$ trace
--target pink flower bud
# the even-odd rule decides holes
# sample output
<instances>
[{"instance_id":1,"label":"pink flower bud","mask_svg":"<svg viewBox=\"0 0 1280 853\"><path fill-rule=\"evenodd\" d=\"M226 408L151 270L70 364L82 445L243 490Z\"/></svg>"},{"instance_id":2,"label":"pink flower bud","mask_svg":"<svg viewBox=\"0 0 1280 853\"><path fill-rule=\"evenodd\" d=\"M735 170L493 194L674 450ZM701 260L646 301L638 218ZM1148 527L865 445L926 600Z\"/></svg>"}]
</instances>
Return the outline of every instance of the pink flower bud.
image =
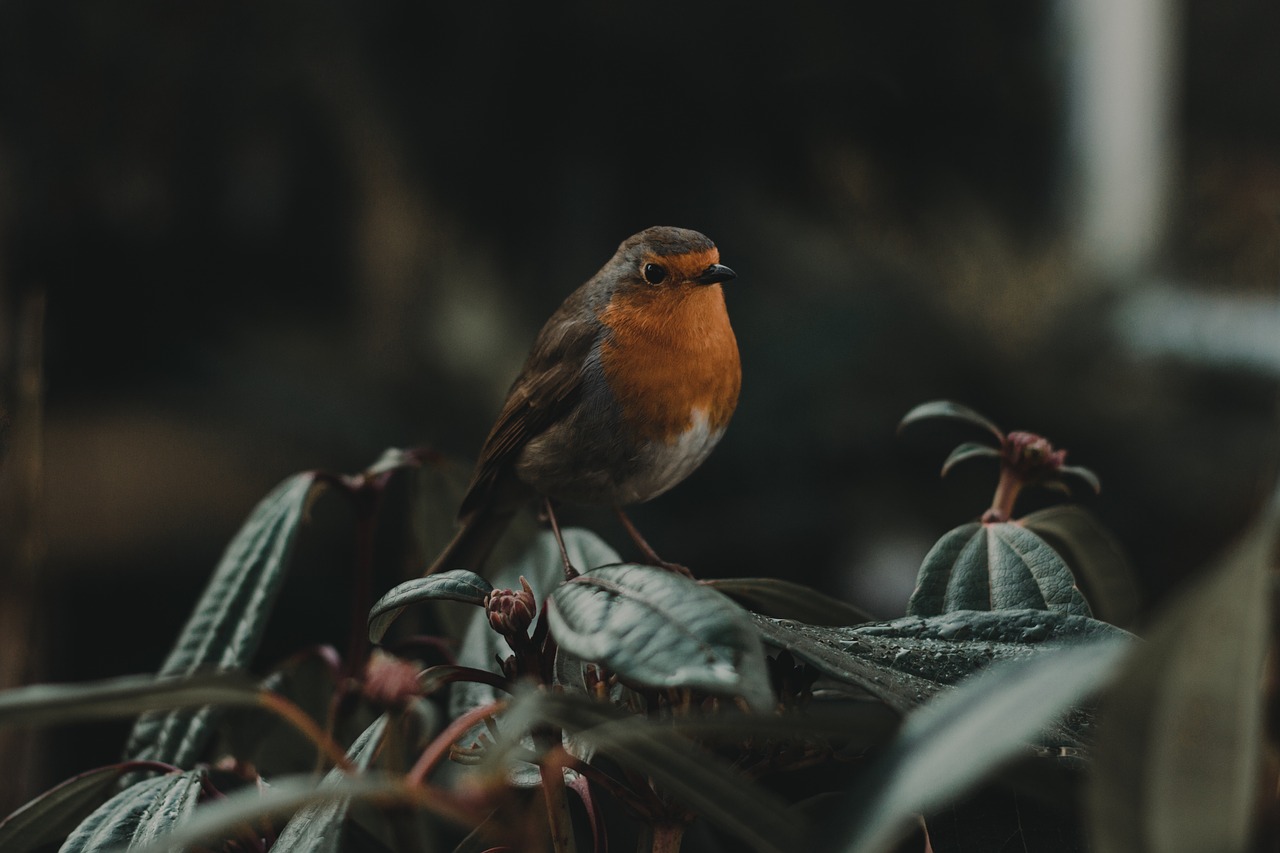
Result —
<instances>
[{"instance_id":1,"label":"pink flower bud","mask_svg":"<svg viewBox=\"0 0 1280 853\"><path fill-rule=\"evenodd\" d=\"M506 590L493 590L486 596L485 607L489 622L493 630L505 636L525 635L537 612L537 603L533 591L523 576L519 579L522 589L518 591Z\"/></svg>"}]
</instances>

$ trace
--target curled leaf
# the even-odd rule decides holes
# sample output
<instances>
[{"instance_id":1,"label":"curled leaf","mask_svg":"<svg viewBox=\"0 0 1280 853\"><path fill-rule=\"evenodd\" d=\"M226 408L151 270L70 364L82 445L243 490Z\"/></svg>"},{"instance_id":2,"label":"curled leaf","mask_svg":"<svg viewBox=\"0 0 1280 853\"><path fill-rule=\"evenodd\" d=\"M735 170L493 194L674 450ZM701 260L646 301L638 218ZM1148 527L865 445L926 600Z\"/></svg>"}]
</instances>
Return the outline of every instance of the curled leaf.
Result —
<instances>
[{"instance_id":1,"label":"curled leaf","mask_svg":"<svg viewBox=\"0 0 1280 853\"><path fill-rule=\"evenodd\" d=\"M438 573L408 581L395 587L380 598L371 608L369 616L369 636L371 641L380 642L390 625L408 606L432 600L448 600L483 606L486 596L493 588L488 581L476 573L463 569L458 569Z\"/></svg>"},{"instance_id":2,"label":"curled leaf","mask_svg":"<svg viewBox=\"0 0 1280 853\"><path fill-rule=\"evenodd\" d=\"M975 458L1000 458L1000 450L989 446L973 442L966 442L955 448L944 462L941 471L941 476L945 477L954 466L960 462Z\"/></svg>"},{"instance_id":3,"label":"curled leaf","mask_svg":"<svg viewBox=\"0 0 1280 853\"><path fill-rule=\"evenodd\" d=\"M919 421L934 418L948 418L958 420L975 426L988 432L1003 443L1004 434L995 424L971 408L958 403L943 400L925 403L915 407L903 417L898 426L899 433L906 427Z\"/></svg>"},{"instance_id":4,"label":"curled leaf","mask_svg":"<svg viewBox=\"0 0 1280 853\"><path fill-rule=\"evenodd\" d=\"M1059 467L1058 472L1061 475L1066 475L1074 477L1084 481L1096 494L1101 492L1101 484L1099 479L1093 471L1083 466L1064 466Z\"/></svg>"}]
</instances>

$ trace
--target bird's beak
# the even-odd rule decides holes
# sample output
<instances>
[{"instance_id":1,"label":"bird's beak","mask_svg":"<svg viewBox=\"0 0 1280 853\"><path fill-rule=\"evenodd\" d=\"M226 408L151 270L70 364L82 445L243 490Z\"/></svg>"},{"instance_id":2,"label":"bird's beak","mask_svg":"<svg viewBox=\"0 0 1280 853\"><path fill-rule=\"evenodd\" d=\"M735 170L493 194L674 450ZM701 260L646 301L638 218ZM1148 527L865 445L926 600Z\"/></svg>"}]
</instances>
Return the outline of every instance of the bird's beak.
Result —
<instances>
[{"instance_id":1,"label":"bird's beak","mask_svg":"<svg viewBox=\"0 0 1280 853\"><path fill-rule=\"evenodd\" d=\"M737 278L736 273L728 267L720 264L712 264L694 279L695 283L706 285L724 282Z\"/></svg>"}]
</instances>

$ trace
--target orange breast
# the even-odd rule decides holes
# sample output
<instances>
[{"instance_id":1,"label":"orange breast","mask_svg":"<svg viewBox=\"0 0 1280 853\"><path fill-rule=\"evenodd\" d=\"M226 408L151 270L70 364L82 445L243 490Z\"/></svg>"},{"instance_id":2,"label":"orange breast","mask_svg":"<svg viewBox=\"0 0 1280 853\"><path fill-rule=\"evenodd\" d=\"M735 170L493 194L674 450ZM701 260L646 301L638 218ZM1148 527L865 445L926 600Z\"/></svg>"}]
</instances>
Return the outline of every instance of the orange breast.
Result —
<instances>
[{"instance_id":1,"label":"orange breast","mask_svg":"<svg viewBox=\"0 0 1280 853\"><path fill-rule=\"evenodd\" d=\"M710 430L722 431L736 407L741 381L739 354L720 285L688 285L617 294L600 318L612 333L601 347L601 365L628 427L642 440L673 443L692 426L695 411L705 412Z\"/></svg>"}]
</instances>

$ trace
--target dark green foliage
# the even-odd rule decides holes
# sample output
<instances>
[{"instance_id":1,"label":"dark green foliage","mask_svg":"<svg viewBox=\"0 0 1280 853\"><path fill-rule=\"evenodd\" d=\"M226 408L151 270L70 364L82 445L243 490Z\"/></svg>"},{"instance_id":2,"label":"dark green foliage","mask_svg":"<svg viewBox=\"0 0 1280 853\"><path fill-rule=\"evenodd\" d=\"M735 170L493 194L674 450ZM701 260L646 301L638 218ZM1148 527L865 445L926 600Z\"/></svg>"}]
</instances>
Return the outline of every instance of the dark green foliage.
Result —
<instances>
[{"instance_id":1,"label":"dark green foliage","mask_svg":"<svg viewBox=\"0 0 1280 853\"><path fill-rule=\"evenodd\" d=\"M489 582L472 572L460 569L443 572L401 584L387 593L373 605L369 615L369 635L372 642L380 642L391 624L409 605L434 600L444 600L483 605L486 595L494 589Z\"/></svg>"},{"instance_id":2,"label":"dark green foliage","mask_svg":"<svg viewBox=\"0 0 1280 853\"><path fill-rule=\"evenodd\" d=\"M551 630L562 649L581 659L602 664L625 681L651 687L683 687L743 697L751 707L764 713L775 704L768 682L762 645L747 613L724 596L670 571L637 564L597 568L556 589L548 611Z\"/></svg>"},{"instance_id":3,"label":"dark green foliage","mask_svg":"<svg viewBox=\"0 0 1280 853\"><path fill-rule=\"evenodd\" d=\"M160 670L161 676L188 675L205 669L234 670L247 667L260 642L291 556L303 513L315 479L311 473L291 476L260 502L226 550L188 622ZM198 757L212 735L213 708L144 715L137 722L126 746L126 757L137 760L154 760L187 767Z\"/></svg>"},{"instance_id":4,"label":"dark green foliage","mask_svg":"<svg viewBox=\"0 0 1280 853\"><path fill-rule=\"evenodd\" d=\"M943 537L925 557L907 611L913 615L930 616L956 611L975 610L1039 609L1084 616L1090 615L1089 606L1075 585L1075 579L1065 562L1043 539L1017 523L970 523L955 529Z\"/></svg>"},{"instance_id":5,"label":"dark green foliage","mask_svg":"<svg viewBox=\"0 0 1280 853\"><path fill-rule=\"evenodd\" d=\"M201 794L205 770L192 770L148 779L126 788L86 818L67 839L61 849L65 853L114 853L121 850L144 850L162 837L170 833L194 811Z\"/></svg>"},{"instance_id":6,"label":"dark green foliage","mask_svg":"<svg viewBox=\"0 0 1280 853\"><path fill-rule=\"evenodd\" d=\"M312 804L302 809L289 821L273 846L277 853L337 853L341 850L342 831L351 805L350 798L337 798L330 801ZM380 745L388 723L388 717L384 715L378 718L352 745L347 754L354 766L361 770L367 770ZM345 774L338 768L327 775L321 787L338 787Z\"/></svg>"},{"instance_id":7,"label":"dark green foliage","mask_svg":"<svg viewBox=\"0 0 1280 853\"><path fill-rule=\"evenodd\" d=\"M10 853L27 853L47 845L61 842L91 814L110 798L118 781L128 773L148 769L147 765L135 763L122 763L86 772L55 787L27 804L0 823L0 849Z\"/></svg>"},{"instance_id":8,"label":"dark green foliage","mask_svg":"<svg viewBox=\"0 0 1280 853\"><path fill-rule=\"evenodd\" d=\"M456 570L372 589L379 558L372 533L387 479L415 466L421 455L393 453L359 476L299 474L262 501L228 549L160 674L92 684L20 688L0 694L0 724L34 726L141 713L128 752L160 758L94 770L44 794L0 824L2 849L141 850L221 846L297 851L553 849L557 852L619 846L656 851L722 849L888 851L922 824L934 853L982 853L1006 849L1140 851L1246 850L1265 745L1260 684L1268 639L1277 518L1269 517L1239 551L1167 611L1141 643L1113 623L1133 624L1139 604L1129 566L1097 519L1070 505L1012 517L1022 486L1059 484L1062 473L1096 483L1038 435L1008 433L963 406L942 402L917 408L903 422L954 418L995 436L1001 449L962 444L945 463L992 456L1001 466L996 495L982 519L946 533L923 561L906 618L873 622L857 608L793 582L767 577L698 582L661 568L626 563L588 530L564 530L570 580L553 536L510 537L490 579ZM245 674L264 632L318 478L355 502L356 580L347 648L307 648L258 683ZM428 634L399 636L385 651L367 648L411 605ZM447 490L433 468L421 480L430 490ZM411 506L448 506L427 496Z\"/></svg>"}]
</instances>

